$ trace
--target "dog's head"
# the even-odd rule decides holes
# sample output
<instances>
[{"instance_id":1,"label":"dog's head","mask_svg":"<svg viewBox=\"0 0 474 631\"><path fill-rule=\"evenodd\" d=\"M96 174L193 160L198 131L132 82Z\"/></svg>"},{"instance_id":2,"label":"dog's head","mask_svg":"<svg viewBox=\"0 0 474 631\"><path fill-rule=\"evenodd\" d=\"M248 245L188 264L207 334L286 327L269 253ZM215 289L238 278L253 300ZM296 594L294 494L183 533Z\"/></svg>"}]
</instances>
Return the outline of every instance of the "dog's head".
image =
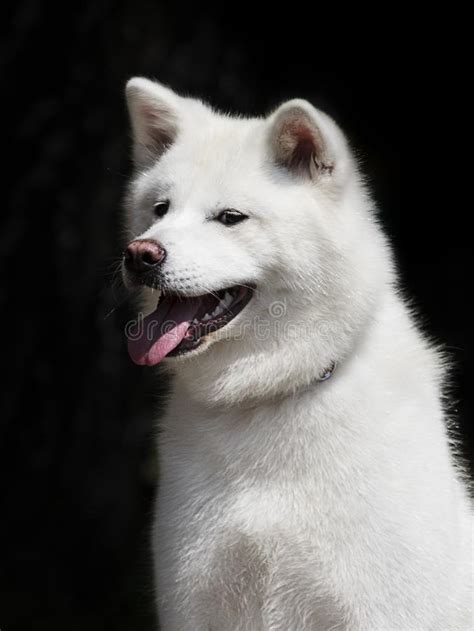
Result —
<instances>
[{"instance_id":1,"label":"dog's head","mask_svg":"<svg viewBox=\"0 0 474 631\"><path fill-rule=\"evenodd\" d=\"M249 375L258 373L263 390L270 392L285 380L294 388L296 382L309 381L347 349L351 335L367 316L381 270L377 246L384 245L372 223L366 196L343 134L331 119L304 100L287 101L267 118L247 119L220 115L199 101L179 96L165 86L137 77L127 84L127 97L132 126L136 170L127 199L130 241L124 253L123 273L126 286L140 287L145 314L139 334L129 341L130 356L139 364L155 364L167 357L179 358L183 374L192 371L195 379L212 379L217 391L226 391L225 378L233 379L233 392L249 387Z\"/></svg>"}]
</instances>

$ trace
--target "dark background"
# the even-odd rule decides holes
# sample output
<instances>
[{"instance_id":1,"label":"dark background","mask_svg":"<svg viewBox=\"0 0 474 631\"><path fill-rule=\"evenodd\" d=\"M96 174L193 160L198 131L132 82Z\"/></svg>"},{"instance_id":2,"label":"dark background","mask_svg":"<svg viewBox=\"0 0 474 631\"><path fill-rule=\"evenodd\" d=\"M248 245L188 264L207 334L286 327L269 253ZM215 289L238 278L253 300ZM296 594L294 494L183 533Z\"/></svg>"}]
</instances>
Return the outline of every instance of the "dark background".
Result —
<instances>
[{"instance_id":1,"label":"dark background","mask_svg":"<svg viewBox=\"0 0 474 631\"><path fill-rule=\"evenodd\" d=\"M443 81L442 69L423 55L405 60L385 42L385 33L356 37L339 64L340 35L290 8L272 21L243 14L232 5L219 12L126 0L122 2L69 2L58 5L22 0L11 7L0 60L3 108L3 182L0 237L2 338L2 392L0 421L0 630L149 631L153 624L148 546L148 533L156 470L153 455L153 420L164 378L153 381L147 370L130 365L121 330L129 311L112 272L120 255L120 203L130 166L128 125L122 92L126 79L137 74L152 76L183 92L202 97L222 109L250 114L266 112L287 97L303 96L333 115L348 133L361 158L399 259L402 277L429 334L446 345L454 362L452 412L460 424L467 456L472 452L471 393L468 384L467 332L471 316L466 288L470 249L460 243L468 225L461 208L448 206L440 186L454 165L440 150L443 135L429 118ZM360 55L359 42L368 44L368 55Z\"/></svg>"}]
</instances>

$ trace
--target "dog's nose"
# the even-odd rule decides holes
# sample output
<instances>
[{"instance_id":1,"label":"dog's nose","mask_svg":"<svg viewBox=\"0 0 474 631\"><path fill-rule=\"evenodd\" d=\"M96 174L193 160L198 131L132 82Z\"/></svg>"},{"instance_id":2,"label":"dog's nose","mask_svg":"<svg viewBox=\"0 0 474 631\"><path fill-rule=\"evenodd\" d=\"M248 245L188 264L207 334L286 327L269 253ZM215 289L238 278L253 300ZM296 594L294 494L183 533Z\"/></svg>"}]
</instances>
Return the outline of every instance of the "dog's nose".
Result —
<instances>
[{"instance_id":1,"label":"dog's nose","mask_svg":"<svg viewBox=\"0 0 474 631\"><path fill-rule=\"evenodd\" d=\"M163 262L166 255L165 249L156 241L149 239L139 239L131 242L127 247L124 254L124 263L126 268L130 271L137 273L142 273L151 271Z\"/></svg>"}]
</instances>

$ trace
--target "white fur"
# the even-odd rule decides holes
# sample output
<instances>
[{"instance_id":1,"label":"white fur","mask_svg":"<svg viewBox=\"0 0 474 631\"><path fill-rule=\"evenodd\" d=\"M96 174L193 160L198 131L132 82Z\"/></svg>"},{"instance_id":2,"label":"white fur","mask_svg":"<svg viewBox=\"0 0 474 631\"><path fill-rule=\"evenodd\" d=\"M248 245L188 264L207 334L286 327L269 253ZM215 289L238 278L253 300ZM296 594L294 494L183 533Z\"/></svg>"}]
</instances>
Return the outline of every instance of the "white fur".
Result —
<instances>
[{"instance_id":1,"label":"white fur","mask_svg":"<svg viewBox=\"0 0 474 631\"><path fill-rule=\"evenodd\" d=\"M423 338L397 289L390 248L374 217L373 206L341 131L330 118L303 101L290 101L266 119L241 119L218 114L197 100L183 98L163 86L143 79L132 79L128 87L138 169L128 197L130 237L156 238L166 247L165 275L168 286L194 295L240 283L256 283L256 296L236 319L209 338L203 348L180 359L164 360L175 374L172 394L159 438L160 482L153 539L156 573L156 597L163 631L382 631L395 630L466 631L472 628L472 512L466 489L449 448L442 401L445 376L439 353ZM281 123L294 117L313 127L329 170L311 168L309 176L281 165L292 145L282 134ZM236 208L251 217L231 229L209 219L221 209ZM152 204L165 198L172 200L169 212L160 220L153 219ZM334 360L338 364L332 377L323 383L317 379ZM156 293L143 291L149 310L156 302Z\"/></svg>"}]
</instances>

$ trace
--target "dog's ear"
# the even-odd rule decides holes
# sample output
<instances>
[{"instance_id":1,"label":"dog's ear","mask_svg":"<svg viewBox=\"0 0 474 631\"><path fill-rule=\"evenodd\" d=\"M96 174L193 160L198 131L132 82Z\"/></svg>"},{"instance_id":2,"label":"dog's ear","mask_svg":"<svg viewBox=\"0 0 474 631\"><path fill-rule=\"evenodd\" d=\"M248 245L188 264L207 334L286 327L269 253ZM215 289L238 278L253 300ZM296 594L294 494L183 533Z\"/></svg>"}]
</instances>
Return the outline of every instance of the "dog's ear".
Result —
<instances>
[{"instance_id":1,"label":"dog's ear","mask_svg":"<svg viewBox=\"0 0 474 631\"><path fill-rule=\"evenodd\" d=\"M330 137L331 127L336 127L331 119L317 110L307 101L297 99L286 102L282 105L269 117L269 141L272 158L279 165L298 175L304 176L316 179L322 176L330 176L334 170L335 162L335 154Z\"/></svg>"},{"instance_id":2,"label":"dog's ear","mask_svg":"<svg viewBox=\"0 0 474 631\"><path fill-rule=\"evenodd\" d=\"M174 141L178 132L179 102L181 98L171 90L158 83L140 77L136 77L129 80L126 86L126 94L133 135L133 156L136 167L145 168L157 160L160 156Z\"/></svg>"}]
</instances>

